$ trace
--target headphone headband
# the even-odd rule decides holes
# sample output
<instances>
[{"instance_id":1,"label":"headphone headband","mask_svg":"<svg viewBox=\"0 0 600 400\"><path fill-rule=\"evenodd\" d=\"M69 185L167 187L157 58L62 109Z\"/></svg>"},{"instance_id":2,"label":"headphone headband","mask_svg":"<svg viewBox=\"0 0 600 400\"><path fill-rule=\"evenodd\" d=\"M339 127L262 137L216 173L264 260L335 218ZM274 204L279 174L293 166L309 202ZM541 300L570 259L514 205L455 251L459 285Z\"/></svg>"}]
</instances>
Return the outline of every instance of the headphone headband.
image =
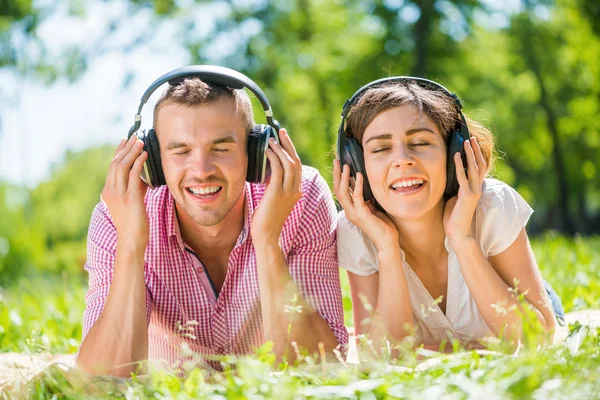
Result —
<instances>
[{"instance_id":1,"label":"headphone headband","mask_svg":"<svg viewBox=\"0 0 600 400\"><path fill-rule=\"evenodd\" d=\"M344 121L351 107L364 92L369 89L380 86L384 86L389 83L395 82L402 83L411 81L424 88L429 90L434 89L440 90L452 98L459 112L463 109L462 104L458 96L451 92L439 83L427 79L408 76L397 76L393 77L383 78L371 82L358 89L344 104L341 115Z\"/></svg>"},{"instance_id":2,"label":"headphone headband","mask_svg":"<svg viewBox=\"0 0 600 400\"><path fill-rule=\"evenodd\" d=\"M168 82L171 86L175 86L188 77L197 77L206 82L224 86L234 89L242 89L246 87L257 97L261 104L266 115L267 123L278 131L279 127L278 123L273 119L273 115L270 104L265 94L256 83L246 76L239 72L225 67L206 65L193 65L176 69L166 73L154 81L143 94L136 115L135 113L134 124L129 131L128 138L140 128L141 124L141 112L144 105L150 97L159 87Z\"/></svg>"}]
</instances>

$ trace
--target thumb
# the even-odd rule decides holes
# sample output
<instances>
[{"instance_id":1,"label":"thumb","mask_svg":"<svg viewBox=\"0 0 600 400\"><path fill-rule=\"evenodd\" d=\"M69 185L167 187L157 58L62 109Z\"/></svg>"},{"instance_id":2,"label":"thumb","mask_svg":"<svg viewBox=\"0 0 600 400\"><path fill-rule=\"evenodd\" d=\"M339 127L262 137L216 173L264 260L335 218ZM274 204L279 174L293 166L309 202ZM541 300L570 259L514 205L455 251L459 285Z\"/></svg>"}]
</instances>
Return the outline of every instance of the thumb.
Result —
<instances>
[{"instance_id":1,"label":"thumb","mask_svg":"<svg viewBox=\"0 0 600 400\"><path fill-rule=\"evenodd\" d=\"M443 217L445 223L446 222L452 213L457 201L457 196L454 196L447 201L445 205Z\"/></svg>"}]
</instances>

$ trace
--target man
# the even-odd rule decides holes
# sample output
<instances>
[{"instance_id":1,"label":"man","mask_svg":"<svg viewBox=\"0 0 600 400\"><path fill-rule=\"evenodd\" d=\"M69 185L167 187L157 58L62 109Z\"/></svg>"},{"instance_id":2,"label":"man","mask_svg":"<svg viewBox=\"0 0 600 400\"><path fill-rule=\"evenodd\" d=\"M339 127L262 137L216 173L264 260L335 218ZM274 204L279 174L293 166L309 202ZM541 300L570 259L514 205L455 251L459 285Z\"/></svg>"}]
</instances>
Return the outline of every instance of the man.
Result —
<instances>
[{"instance_id":1,"label":"man","mask_svg":"<svg viewBox=\"0 0 600 400\"><path fill-rule=\"evenodd\" d=\"M83 328L83 339L77 359L78 366L89 373L128 376L139 368L135 362L160 358L172 364L185 359L185 348L204 356L210 366L218 368L218 363L210 361L211 355L246 354L267 341L272 341L277 358L295 359L292 341L311 352L319 351L319 342L330 353L338 344L347 345L347 333L344 327L335 238L335 208L327 184L315 169L303 167L286 130L280 129L280 144L271 139L266 154L273 172L266 186L245 182L248 155L246 145L253 122L251 103L244 91L208 83L194 77L168 88L155 106L154 119L166 185L146 193L147 187L139 177L147 156L139 139L122 140L110 165L101 201L94 210L89 228L87 270L90 274Z\"/></svg>"}]
</instances>

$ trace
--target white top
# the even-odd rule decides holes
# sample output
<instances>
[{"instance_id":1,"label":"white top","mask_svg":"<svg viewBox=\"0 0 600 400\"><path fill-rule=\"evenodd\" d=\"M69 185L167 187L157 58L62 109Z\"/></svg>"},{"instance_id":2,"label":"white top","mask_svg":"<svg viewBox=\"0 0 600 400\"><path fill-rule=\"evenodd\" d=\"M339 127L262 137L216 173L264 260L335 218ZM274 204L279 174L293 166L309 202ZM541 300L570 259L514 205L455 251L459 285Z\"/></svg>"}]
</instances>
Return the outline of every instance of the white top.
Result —
<instances>
[{"instance_id":1,"label":"white top","mask_svg":"<svg viewBox=\"0 0 600 400\"><path fill-rule=\"evenodd\" d=\"M444 314L405 259L404 253L401 249L402 264L407 278L414 319L417 324L417 339L426 344L437 344L446 339L456 338L464 344L492 334L479 311L465 281L456 255L446 237L444 242L448 255L448 280L446 304L446 314ZM526 202L513 188L496 179L484 179L483 191L474 216L474 236L484 253L488 258L504 251L513 243L533 212L531 208ZM370 239L358 228L347 219L343 211L338 214L337 243L339 266L358 275L368 276L379 270L376 248Z\"/></svg>"}]
</instances>

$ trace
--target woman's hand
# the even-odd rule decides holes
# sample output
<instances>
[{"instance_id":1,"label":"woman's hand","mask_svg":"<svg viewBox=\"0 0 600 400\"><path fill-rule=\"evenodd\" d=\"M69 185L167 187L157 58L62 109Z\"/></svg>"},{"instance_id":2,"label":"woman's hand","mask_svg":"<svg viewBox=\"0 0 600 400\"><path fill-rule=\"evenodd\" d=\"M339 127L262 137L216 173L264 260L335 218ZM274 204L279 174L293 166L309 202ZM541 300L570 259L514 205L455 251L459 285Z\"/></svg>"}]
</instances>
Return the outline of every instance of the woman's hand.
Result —
<instances>
[{"instance_id":1,"label":"woman's hand","mask_svg":"<svg viewBox=\"0 0 600 400\"><path fill-rule=\"evenodd\" d=\"M480 148L475 137L470 137L472 138L464 143L467 161L467 174L465 174L463 163L459 152L454 154L454 158L455 166L459 187L458 195L448 200L445 207L443 221L446 234L450 241L459 241L472 238L472 219L481 196L483 183L487 170L487 166Z\"/></svg>"},{"instance_id":2,"label":"woman's hand","mask_svg":"<svg viewBox=\"0 0 600 400\"><path fill-rule=\"evenodd\" d=\"M343 171L340 170L340 160L334 160L334 192L339 202L345 210L346 218L364 232L374 244L379 251L389 249L389 246L398 246L398 233L396 227L388 216L379 210L370 202L365 203L363 196L363 183L364 179L361 173L357 173L355 188L351 194L350 185L350 167L344 164Z\"/></svg>"}]
</instances>

